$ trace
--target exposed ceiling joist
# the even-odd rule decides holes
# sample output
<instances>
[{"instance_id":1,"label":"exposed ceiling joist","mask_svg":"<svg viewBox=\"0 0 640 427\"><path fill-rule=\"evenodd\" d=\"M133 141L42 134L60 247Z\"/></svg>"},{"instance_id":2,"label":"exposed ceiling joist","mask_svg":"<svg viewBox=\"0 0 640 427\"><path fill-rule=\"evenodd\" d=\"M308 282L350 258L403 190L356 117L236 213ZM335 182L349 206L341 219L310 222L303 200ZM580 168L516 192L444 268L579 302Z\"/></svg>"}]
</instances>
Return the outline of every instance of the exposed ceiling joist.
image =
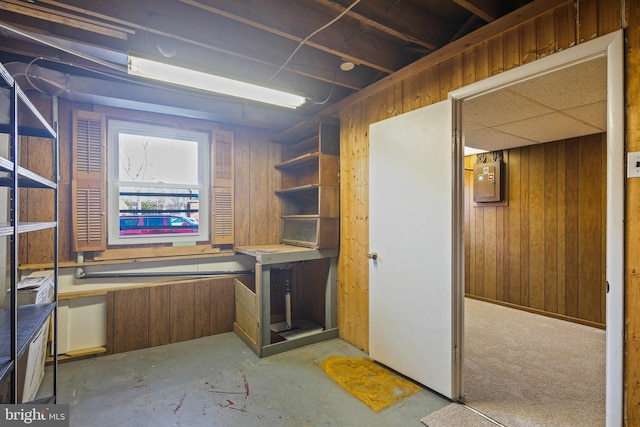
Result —
<instances>
[{"instance_id":1,"label":"exposed ceiling joist","mask_svg":"<svg viewBox=\"0 0 640 427\"><path fill-rule=\"evenodd\" d=\"M287 1L286 7L277 11L266 2L259 0L245 0L241 2L227 2L221 7L215 7L198 0L178 0L183 3L224 17L298 43L302 42L305 38L315 30L325 25L332 18L312 10L291 1ZM387 73L392 73L402 61L400 52L397 52L397 47L381 39L376 39L359 28L354 28L341 22L335 22L331 27L331 31L320 32L304 44L319 50L375 69ZM282 13L291 18L283 20Z\"/></svg>"},{"instance_id":2,"label":"exposed ceiling joist","mask_svg":"<svg viewBox=\"0 0 640 427\"><path fill-rule=\"evenodd\" d=\"M452 1L488 22L495 20L499 15L498 13L500 8L499 2L496 0L452 0Z\"/></svg>"},{"instance_id":3,"label":"exposed ceiling joist","mask_svg":"<svg viewBox=\"0 0 640 427\"><path fill-rule=\"evenodd\" d=\"M26 16L51 22L65 25L111 37L119 38L123 40L127 39L128 34L134 34L134 31L124 28L72 15L62 12L58 12L45 7L13 1L0 1L0 9Z\"/></svg>"},{"instance_id":4,"label":"exposed ceiling joist","mask_svg":"<svg viewBox=\"0 0 640 427\"><path fill-rule=\"evenodd\" d=\"M434 19L419 26L415 26L404 23L400 26L397 19L386 18L382 15L388 15L388 10L385 8L371 8L376 5L371 1L367 6L370 8L367 17L357 12L357 7L347 13L348 16L356 20L366 27L374 28L382 32L409 43L413 43L427 49L434 50L438 48L438 43L429 41L434 38L426 34L425 35L423 30L428 29L429 33L433 31L437 32L439 27L443 27L443 24ZM332 0L313 0L318 4L334 10L339 13L347 8L341 4ZM402 19L410 19L409 15Z\"/></svg>"},{"instance_id":5,"label":"exposed ceiling joist","mask_svg":"<svg viewBox=\"0 0 640 427\"><path fill-rule=\"evenodd\" d=\"M286 115L307 116L331 110L332 106L355 92L365 93L376 82L403 75L412 63L425 56L436 61L448 52L447 45L453 40L466 36L492 21L528 3L535 5L552 0L516 0L509 2L494 0L114 0L0 0L0 62L35 63L40 67L91 80L145 86L145 90L166 90L172 93L186 89L175 86L149 85L126 74L128 53L303 95L308 102L294 112L277 111L276 115L264 114L265 108L249 122L255 126L263 118L265 127L275 128L274 117L284 125ZM224 119L236 123L248 123L246 115L235 116L247 102L216 97L216 109L229 100L231 115ZM96 90L96 102L108 102L112 105L125 105L117 100L107 101L109 94ZM189 110L176 101L174 110L171 105L157 106L179 113ZM173 103L175 96L155 96L148 98ZM91 84L71 85L71 90L90 90ZM344 61L351 61L356 67L340 67ZM71 99L93 99L71 93ZM125 104L136 105L133 99L127 99ZM127 91L112 91L114 97Z\"/></svg>"}]
</instances>

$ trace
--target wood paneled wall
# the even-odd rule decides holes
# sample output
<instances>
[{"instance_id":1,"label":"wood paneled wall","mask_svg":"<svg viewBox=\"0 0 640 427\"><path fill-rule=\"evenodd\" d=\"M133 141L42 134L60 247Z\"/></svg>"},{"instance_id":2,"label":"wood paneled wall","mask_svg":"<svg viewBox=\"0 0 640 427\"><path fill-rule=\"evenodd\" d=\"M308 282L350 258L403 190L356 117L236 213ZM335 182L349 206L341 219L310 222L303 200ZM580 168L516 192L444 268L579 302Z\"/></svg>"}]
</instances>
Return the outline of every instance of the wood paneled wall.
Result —
<instances>
[{"instance_id":1,"label":"wood paneled wall","mask_svg":"<svg viewBox=\"0 0 640 427\"><path fill-rule=\"evenodd\" d=\"M606 134L588 136L504 151L506 196L507 206L473 204L473 171L465 171L465 290L467 294L603 325L605 321L605 303L606 281L605 276L606 200ZM465 167L473 169L475 155L465 158Z\"/></svg>"},{"instance_id":2,"label":"wood paneled wall","mask_svg":"<svg viewBox=\"0 0 640 427\"><path fill-rule=\"evenodd\" d=\"M277 244L280 240L280 202L274 191L280 189L280 173L273 167L281 161L280 145L268 142L269 133L251 128L235 127L235 133L235 246Z\"/></svg>"},{"instance_id":3,"label":"wood paneled wall","mask_svg":"<svg viewBox=\"0 0 640 427\"><path fill-rule=\"evenodd\" d=\"M325 302L326 284L329 259L320 259L293 264L289 270L271 269L271 318L272 324L286 319L285 297L286 291L286 280L289 276L290 283L292 318L309 320L325 327Z\"/></svg>"},{"instance_id":4,"label":"wood paneled wall","mask_svg":"<svg viewBox=\"0 0 640 427\"><path fill-rule=\"evenodd\" d=\"M368 132L369 124L444 100L451 91L594 38L621 29L620 3L603 0L582 0L567 2L540 0L463 38L384 79L336 106L341 120L341 201L341 221L338 290L339 328L341 338L368 352L368 274L369 262L366 256L369 250L368 207Z\"/></svg>"},{"instance_id":5,"label":"wood paneled wall","mask_svg":"<svg viewBox=\"0 0 640 427\"><path fill-rule=\"evenodd\" d=\"M107 354L119 353L198 338L232 331L235 318L234 289L234 279L227 277L201 279L111 291L107 293Z\"/></svg>"}]
</instances>

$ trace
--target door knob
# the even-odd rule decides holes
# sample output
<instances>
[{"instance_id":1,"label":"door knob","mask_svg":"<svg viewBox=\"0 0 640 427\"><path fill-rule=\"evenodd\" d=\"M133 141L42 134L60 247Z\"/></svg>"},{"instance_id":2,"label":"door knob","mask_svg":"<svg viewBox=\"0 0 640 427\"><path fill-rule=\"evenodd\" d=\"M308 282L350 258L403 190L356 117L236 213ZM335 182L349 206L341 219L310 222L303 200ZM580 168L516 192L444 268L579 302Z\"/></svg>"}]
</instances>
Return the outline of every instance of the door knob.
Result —
<instances>
[{"instance_id":1,"label":"door knob","mask_svg":"<svg viewBox=\"0 0 640 427\"><path fill-rule=\"evenodd\" d=\"M373 260L377 260L378 255L377 254L376 252L371 252L367 254L367 256L368 258Z\"/></svg>"}]
</instances>

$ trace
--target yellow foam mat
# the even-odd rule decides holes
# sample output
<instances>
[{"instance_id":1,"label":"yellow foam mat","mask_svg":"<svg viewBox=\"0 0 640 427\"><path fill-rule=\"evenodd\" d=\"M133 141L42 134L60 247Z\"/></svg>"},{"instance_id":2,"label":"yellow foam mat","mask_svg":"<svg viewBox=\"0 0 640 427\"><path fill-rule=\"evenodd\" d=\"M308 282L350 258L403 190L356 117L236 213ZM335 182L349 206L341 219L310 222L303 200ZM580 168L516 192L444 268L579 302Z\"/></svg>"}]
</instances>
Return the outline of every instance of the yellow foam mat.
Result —
<instances>
[{"instance_id":1,"label":"yellow foam mat","mask_svg":"<svg viewBox=\"0 0 640 427\"><path fill-rule=\"evenodd\" d=\"M323 362L322 367L324 371L350 393L375 411L382 409L414 393L422 389L418 385L373 362L370 358L331 357Z\"/></svg>"}]
</instances>

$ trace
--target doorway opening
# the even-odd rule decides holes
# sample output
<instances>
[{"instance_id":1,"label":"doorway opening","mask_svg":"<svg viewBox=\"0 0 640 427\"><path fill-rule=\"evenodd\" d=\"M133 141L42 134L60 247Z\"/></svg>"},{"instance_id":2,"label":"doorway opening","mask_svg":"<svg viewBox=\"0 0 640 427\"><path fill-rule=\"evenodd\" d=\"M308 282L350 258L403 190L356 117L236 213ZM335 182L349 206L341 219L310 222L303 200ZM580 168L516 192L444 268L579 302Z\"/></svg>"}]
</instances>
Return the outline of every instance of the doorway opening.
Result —
<instances>
[{"instance_id":1,"label":"doorway opening","mask_svg":"<svg viewBox=\"0 0 640 427\"><path fill-rule=\"evenodd\" d=\"M522 248L526 248L528 260L533 262L524 273L528 280L525 287L521 280L516 288L511 288L510 277L502 280L502 295L490 294L491 299L522 297L522 291L526 292L527 304L542 310L561 312L568 315L606 324L606 420L608 425L620 425L622 418L623 293L622 261L623 235L622 219L623 205L623 139L624 135L622 35L620 31L583 44L456 91L450 94L456 105L454 119L460 132L457 139L468 146L491 152L515 150L535 144L572 140L578 150L580 140L603 139L600 159L606 166L606 176L599 175L606 202L599 201L603 214L601 224L605 232L601 239L602 258L596 284L595 303L590 303L568 307L567 291L565 279L559 286L545 288L545 261L553 262L553 258L535 253L531 256L530 249L536 250L540 233L548 232L538 216L526 217L528 247L520 244L520 252L509 253L503 252L503 256L522 256ZM543 187L525 196L529 205L538 197L544 207L546 193ZM544 170L538 172L527 170L528 181L544 178ZM564 152L564 165L576 166L579 159L573 159ZM533 149L535 155L544 155L546 148L536 145ZM584 231L575 233L579 237L595 238ZM552 269L558 278L557 262ZM512 224L524 220L520 215ZM536 277L537 271L540 267L542 276ZM518 264L514 259L509 268ZM554 171L559 171L556 160ZM558 240L552 246L558 249ZM555 288L556 296L550 298ZM533 236L534 246L529 245ZM567 277L565 264L563 274Z\"/></svg>"}]
</instances>

